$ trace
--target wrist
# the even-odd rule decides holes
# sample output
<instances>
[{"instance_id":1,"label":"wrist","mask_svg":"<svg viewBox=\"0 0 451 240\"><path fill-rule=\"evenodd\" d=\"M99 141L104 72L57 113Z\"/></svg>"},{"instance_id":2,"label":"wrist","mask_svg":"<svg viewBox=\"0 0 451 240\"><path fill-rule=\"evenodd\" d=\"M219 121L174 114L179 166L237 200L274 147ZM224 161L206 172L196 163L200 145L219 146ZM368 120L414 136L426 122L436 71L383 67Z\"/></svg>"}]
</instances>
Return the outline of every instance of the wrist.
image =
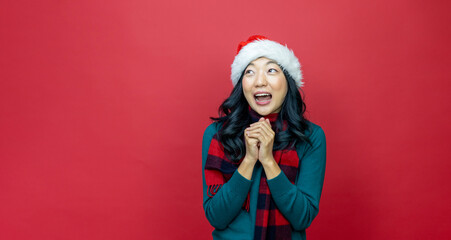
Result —
<instances>
[{"instance_id":1,"label":"wrist","mask_svg":"<svg viewBox=\"0 0 451 240\"><path fill-rule=\"evenodd\" d=\"M266 161L262 161L262 165L266 175L268 181L274 178L280 174L281 170L279 166L272 156L272 158L271 159Z\"/></svg>"},{"instance_id":2,"label":"wrist","mask_svg":"<svg viewBox=\"0 0 451 240\"><path fill-rule=\"evenodd\" d=\"M251 161L245 157L241 163L240 164L237 170L242 176L249 180L253 179L252 178L253 171L256 161Z\"/></svg>"},{"instance_id":3,"label":"wrist","mask_svg":"<svg viewBox=\"0 0 451 240\"><path fill-rule=\"evenodd\" d=\"M244 162L250 164L254 164L256 163L258 159L256 158L251 157L247 155L246 154L242 162Z\"/></svg>"},{"instance_id":4,"label":"wrist","mask_svg":"<svg viewBox=\"0 0 451 240\"><path fill-rule=\"evenodd\" d=\"M261 163L263 167L273 167L277 164L273 156L269 156L266 158L259 159L259 160Z\"/></svg>"}]
</instances>

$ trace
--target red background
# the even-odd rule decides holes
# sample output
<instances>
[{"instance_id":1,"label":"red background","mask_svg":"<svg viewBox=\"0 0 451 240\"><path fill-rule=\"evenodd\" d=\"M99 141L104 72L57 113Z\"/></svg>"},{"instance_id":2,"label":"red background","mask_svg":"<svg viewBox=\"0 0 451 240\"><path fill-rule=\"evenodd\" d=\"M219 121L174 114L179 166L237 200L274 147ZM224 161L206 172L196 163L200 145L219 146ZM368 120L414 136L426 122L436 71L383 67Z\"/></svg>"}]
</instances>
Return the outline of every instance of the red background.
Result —
<instances>
[{"instance_id":1,"label":"red background","mask_svg":"<svg viewBox=\"0 0 451 240\"><path fill-rule=\"evenodd\" d=\"M445 239L451 237L450 89L450 3L446 1L394 1L390 0L368 1L357 0L337 1L144 1L16 1L0 2L0 239L210 239L212 229L203 214L201 187L201 138L204 130L231 89L230 68L238 43L253 34L260 34L288 45L300 59L305 77L305 94L309 118L325 130L328 148L326 175L319 215L307 231L308 239Z\"/></svg>"}]
</instances>

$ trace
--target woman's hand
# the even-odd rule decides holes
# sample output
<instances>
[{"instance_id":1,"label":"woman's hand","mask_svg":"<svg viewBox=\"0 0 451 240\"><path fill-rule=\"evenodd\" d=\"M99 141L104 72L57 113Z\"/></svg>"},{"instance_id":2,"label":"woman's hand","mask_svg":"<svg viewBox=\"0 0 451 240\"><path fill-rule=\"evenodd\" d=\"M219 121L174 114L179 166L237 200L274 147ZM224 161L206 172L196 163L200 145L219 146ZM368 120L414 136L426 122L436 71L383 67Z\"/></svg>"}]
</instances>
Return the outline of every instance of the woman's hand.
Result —
<instances>
[{"instance_id":1,"label":"woman's hand","mask_svg":"<svg viewBox=\"0 0 451 240\"><path fill-rule=\"evenodd\" d=\"M268 119L261 118L258 122L251 124L250 127L246 128L245 133L246 138L250 140L257 141L258 152L257 159L263 164L274 161L272 150L273 148L275 133L272 129L270 123Z\"/></svg>"},{"instance_id":2,"label":"woman's hand","mask_svg":"<svg viewBox=\"0 0 451 240\"><path fill-rule=\"evenodd\" d=\"M259 147L258 149L259 140L256 138L252 138L248 136L247 129L246 129L244 133L245 141L246 152L245 157L243 161L248 161L251 163L255 163L258 159L259 155Z\"/></svg>"},{"instance_id":3,"label":"woman's hand","mask_svg":"<svg viewBox=\"0 0 451 240\"><path fill-rule=\"evenodd\" d=\"M246 129L244 133L245 138L245 142L246 152L245 156L243 160L238 168L238 172L244 177L249 180L251 180L253 172L254 166L258 159L258 150L259 152L258 143L258 139L254 138L250 138L246 133Z\"/></svg>"}]
</instances>

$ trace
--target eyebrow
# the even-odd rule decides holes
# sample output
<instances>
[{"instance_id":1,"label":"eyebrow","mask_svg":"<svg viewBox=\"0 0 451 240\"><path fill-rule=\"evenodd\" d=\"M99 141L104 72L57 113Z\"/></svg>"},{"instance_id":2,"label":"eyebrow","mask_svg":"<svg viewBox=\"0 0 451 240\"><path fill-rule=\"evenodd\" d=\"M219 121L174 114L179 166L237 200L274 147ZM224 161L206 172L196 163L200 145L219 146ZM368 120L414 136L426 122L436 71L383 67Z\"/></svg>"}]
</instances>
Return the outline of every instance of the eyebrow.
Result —
<instances>
[{"instance_id":1,"label":"eyebrow","mask_svg":"<svg viewBox=\"0 0 451 240\"><path fill-rule=\"evenodd\" d=\"M265 64L267 65L271 64L271 63L279 65L278 64L278 63L272 60L270 60ZM251 63L247 66L256 66L252 63Z\"/></svg>"}]
</instances>

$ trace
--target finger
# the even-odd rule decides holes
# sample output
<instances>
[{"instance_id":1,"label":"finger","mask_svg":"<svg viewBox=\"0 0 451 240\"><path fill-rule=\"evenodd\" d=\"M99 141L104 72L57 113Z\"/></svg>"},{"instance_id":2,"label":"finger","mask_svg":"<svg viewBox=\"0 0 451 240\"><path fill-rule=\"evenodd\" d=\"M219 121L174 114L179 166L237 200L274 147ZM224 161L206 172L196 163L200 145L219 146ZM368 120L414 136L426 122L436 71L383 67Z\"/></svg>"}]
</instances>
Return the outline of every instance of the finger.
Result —
<instances>
[{"instance_id":1,"label":"finger","mask_svg":"<svg viewBox=\"0 0 451 240\"><path fill-rule=\"evenodd\" d=\"M262 129L268 137L274 136L275 134L273 130L269 124L264 124L263 126L262 124Z\"/></svg>"},{"instance_id":2,"label":"finger","mask_svg":"<svg viewBox=\"0 0 451 240\"><path fill-rule=\"evenodd\" d=\"M259 124L266 121L267 120L263 117L261 117L258 121L251 124L249 125L251 126L257 124Z\"/></svg>"},{"instance_id":3,"label":"finger","mask_svg":"<svg viewBox=\"0 0 451 240\"><path fill-rule=\"evenodd\" d=\"M258 139L260 141L261 136L262 134L258 131L251 131L253 132L248 132L247 134L247 138L250 139Z\"/></svg>"},{"instance_id":4,"label":"finger","mask_svg":"<svg viewBox=\"0 0 451 240\"><path fill-rule=\"evenodd\" d=\"M261 134L263 134L267 136L269 138L273 137L275 135L274 132L269 124L265 121L260 124L252 126L248 128L249 132L256 131L260 130Z\"/></svg>"},{"instance_id":5,"label":"finger","mask_svg":"<svg viewBox=\"0 0 451 240\"><path fill-rule=\"evenodd\" d=\"M257 122L253 122L255 123L250 124L250 126L253 126L261 124L261 122L259 121Z\"/></svg>"},{"instance_id":6,"label":"finger","mask_svg":"<svg viewBox=\"0 0 451 240\"><path fill-rule=\"evenodd\" d=\"M267 126L261 126L261 127L253 131L252 133L254 133L254 132L258 134L256 137L263 143L266 145L269 144L274 141L275 133L272 129Z\"/></svg>"},{"instance_id":7,"label":"finger","mask_svg":"<svg viewBox=\"0 0 451 240\"><path fill-rule=\"evenodd\" d=\"M246 130L245 128L245 137L250 138L257 138L260 133L262 130L258 128L254 129L247 128Z\"/></svg>"},{"instance_id":8,"label":"finger","mask_svg":"<svg viewBox=\"0 0 451 240\"><path fill-rule=\"evenodd\" d=\"M249 134L253 134L258 133L263 131L263 127L261 126L253 126L255 127L251 127L247 128L245 133L249 135Z\"/></svg>"},{"instance_id":9,"label":"finger","mask_svg":"<svg viewBox=\"0 0 451 240\"><path fill-rule=\"evenodd\" d=\"M257 146L259 141L257 138L250 136L248 136L250 135L246 133L244 134L245 138L245 141L247 145L252 146Z\"/></svg>"},{"instance_id":10,"label":"finger","mask_svg":"<svg viewBox=\"0 0 451 240\"><path fill-rule=\"evenodd\" d=\"M246 142L247 142L249 138L249 134L248 129L245 129L244 131L244 135Z\"/></svg>"},{"instance_id":11,"label":"finger","mask_svg":"<svg viewBox=\"0 0 451 240\"><path fill-rule=\"evenodd\" d=\"M257 132L258 132L258 129L260 128L246 128L245 131L245 135L247 136L251 136L249 135Z\"/></svg>"},{"instance_id":12,"label":"finger","mask_svg":"<svg viewBox=\"0 0 451 240\"><path fill-rule=\"evenodd\" d=\"M257 137L259 137L255 134L261 134L265 136L265 137L270 139L274 134L273 130L267 126L263 125L260 125L256 126L250 127L246 129L246 134L248 134L248 136Z\"/></svg>"},{"instance_id":13,"label":"finger","mask_svg":"<svg viewBox=\"0 0 451 240\"><path fill-rule=\"evenodd\" d=\"M271 124L269 120L270 119L267 119L261 124L267 126L270 128L271 128Z\"/></svg>"},{"instance_id":14,"label":"finger","mask_svg":"<svg viewBox=\"0 0 451 240\"><path fill-rule=\"evenodd\" d=\"M258 139L259 142L263 142L263 143L267 144L270 140L267 135L267 133L266 135L262 129L256 129L252 131L250 131L247 133L249 138Z\"/></svg>"},{"instance_id":15,"label":"finger","mask_svg":"<svg viewBox=\"0 0 451 240\"><path fill-rule=\"evenodd\" d=\"M258 122L251 124L248 128L252 129L257 128L264 125L267 125L267 123L266 121L261 121L263 122ZM267 126L271 127L271 125L269 125Z\"/></svg>"},{"instance_id":16,"label":"finger","mask_svg":"<svg viewBox=\"0 0 451 240\"><path fill-rule=\"evenodd\" d=\"M252 126L246 129L249 131L253 131L261 128L261 126L259 125L256 125Z\"/></svg>"},{"instance_id":17,"label":"finger","mask_svg":"<svg viewBox=\"0 0 451 240\"><path fill-rule=\"evenodd\" d=\"M251 124L249 125L252 126L263 124L268 125L270 128L271 126L271 121L270 123L269 119L267 119L261 118L259 121Z\"/></svg>"},{"instance_id":18,"label":"finger","mask_svg":"<svg viewBox=\"0 0 451 240\"><path fill-rule=\"evenodd\" d=\"M254 139L258 139L258 141L262 140L260 139L262 134L261 131L263 130L259 129L253 129L255 130L247 131L246 132L246 137L249 138Z\"/></svg>"}]
</instances>

